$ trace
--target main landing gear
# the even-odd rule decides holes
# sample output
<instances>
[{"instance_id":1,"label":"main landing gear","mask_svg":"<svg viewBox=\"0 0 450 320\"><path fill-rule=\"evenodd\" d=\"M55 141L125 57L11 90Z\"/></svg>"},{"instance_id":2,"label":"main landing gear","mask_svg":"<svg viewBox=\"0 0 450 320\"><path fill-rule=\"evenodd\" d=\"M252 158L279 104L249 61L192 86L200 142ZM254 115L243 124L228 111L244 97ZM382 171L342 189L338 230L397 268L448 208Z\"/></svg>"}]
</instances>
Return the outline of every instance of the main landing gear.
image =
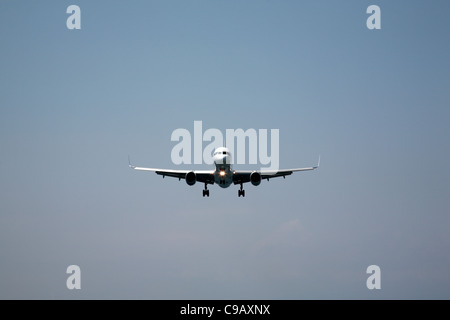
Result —
<instances>
[{"instance_id":1,"label":"main landing gear","mask_svg":"<svg viewBox=\"0 0 450 320\"><path fill-rule=\"evenodd\" d=\"M207 183L205 183L205 189L203 191L203 197L207 196L208 198L209 196L209 190L207 188Z\"/></svg>"},{"instance_id":2,"label":"main landing gear","mask_svg":"<svg viewBox=\"0 0 450 320\"><path fill-rule=\"evenodd\" d=\"M238 191L238 197L245 197L245 190L243 189L243 185L241 182L240 187L240 189ZM203 197L209 197L209 190L207 188L207 183L205 183L205 189L203 191Z\"/></svg>"},{"instance_id":3,"label":"main landing gear","mask_svg":"<svg viewBox=\"0 0 450 320\"><path fill-rule=\"evenodd\" d=\"M243 185L241 182L240 186L240 190L238 190L238 197L245 197L245 190L243 190Z\"/></svg>"}]
</instances>

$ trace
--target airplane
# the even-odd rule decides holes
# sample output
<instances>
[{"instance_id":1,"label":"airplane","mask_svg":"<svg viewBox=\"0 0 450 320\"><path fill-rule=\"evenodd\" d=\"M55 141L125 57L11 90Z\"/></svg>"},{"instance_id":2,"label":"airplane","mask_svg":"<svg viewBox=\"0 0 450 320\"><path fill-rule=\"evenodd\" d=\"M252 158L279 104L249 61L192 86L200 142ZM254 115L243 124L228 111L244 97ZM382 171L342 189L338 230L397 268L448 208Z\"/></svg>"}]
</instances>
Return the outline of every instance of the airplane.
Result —
<instances>
[{"instance_id":1,"label":"airplane","mask_svg":"<svg viewBox=\"0 0 450 320\"><path fill-rule=\"evenodd\" d=\"M217 184L222 188L227 188L232 184L240 184L240 188L238 191L238 197L245 197L245 191L243 188L243 183L251 182L253 186L258 186L264 178L268 180L272 178L290 175L294 172L301 171L307 171L317 169L320 164L320 156L316 166L311 167L271 171L245 171L233 170L231 164L231 154L228 148L224 147L219 147L214 150L213 157L215 168L214 170L174 170L151 168L132 166L129 158L129 167L135 170L148 171L154 172L159 175L178 178L179 180L184 179L189 186L193 186L197 181L205 184L203 192L203 197L209 197L209 193L208 184Z\"/></svg>"}]
</instances>

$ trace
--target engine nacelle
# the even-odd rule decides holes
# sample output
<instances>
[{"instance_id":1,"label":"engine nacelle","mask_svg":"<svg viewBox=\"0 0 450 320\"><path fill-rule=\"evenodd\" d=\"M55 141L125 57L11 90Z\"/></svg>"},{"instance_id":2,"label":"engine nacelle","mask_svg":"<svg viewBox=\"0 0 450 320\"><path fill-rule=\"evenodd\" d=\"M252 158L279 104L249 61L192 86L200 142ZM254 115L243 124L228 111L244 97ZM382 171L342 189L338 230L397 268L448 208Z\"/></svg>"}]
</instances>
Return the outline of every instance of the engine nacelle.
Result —
<instances>
[{"instance_id":1,"label":"engine nacelle","mask_svg":"<svg viewBox=\"0 0 450 320\"><path fill-rule=\"evenodd\" d=\"M190 186L194 185L196 182L196 175L193 171L189 171L191 172L186 173L185 177L186 183Z\"/></svg>"},{"instance_id":2,"label":"engine nacelle","mask_svg":"<svg viewBox=\"0 0 450 320\"><path fill-rule=\"evenodd\" d=\"M258 186L261 182L262 178L261 179L261 174L258 172L252 172L250 175L250 181L254 186Z\"/></svg>"}]
</instances>

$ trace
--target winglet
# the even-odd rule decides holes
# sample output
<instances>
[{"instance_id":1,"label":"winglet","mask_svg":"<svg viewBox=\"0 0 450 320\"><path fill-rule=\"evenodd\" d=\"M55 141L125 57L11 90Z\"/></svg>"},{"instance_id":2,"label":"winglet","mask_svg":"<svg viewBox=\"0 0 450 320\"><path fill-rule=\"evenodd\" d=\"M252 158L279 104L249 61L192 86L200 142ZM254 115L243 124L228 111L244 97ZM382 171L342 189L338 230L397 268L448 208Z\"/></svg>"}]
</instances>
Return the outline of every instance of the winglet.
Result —
<instances>
[{"instance_id":1,"label":"winglet","mask_svg":"<svg viewBox=\"0 0 450 320\"><path fill-rule=\"evenodd\" d=\"M317 166L314 167L314 169L319 168L320 164L320 155L318 161Z\"/></svg>"},{"instance_id":2,"label":"winglet","mask_svg":"<svg viewBox=\"0 0 450 320\"><path fill-rule=\"evenodd\" d=\"M136 167L131 165L130 157L128 154L128 157L129 167L133 169Z\"/></svg>"}]
</instances>

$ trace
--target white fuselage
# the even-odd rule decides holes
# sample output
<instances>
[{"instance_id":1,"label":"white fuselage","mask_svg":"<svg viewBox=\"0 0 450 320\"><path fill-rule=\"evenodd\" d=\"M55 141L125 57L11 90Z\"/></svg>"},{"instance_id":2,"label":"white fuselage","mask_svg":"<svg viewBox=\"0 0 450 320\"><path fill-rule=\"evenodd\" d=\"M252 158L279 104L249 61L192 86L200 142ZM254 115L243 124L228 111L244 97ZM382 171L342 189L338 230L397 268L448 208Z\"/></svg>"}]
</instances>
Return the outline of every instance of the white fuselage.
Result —
<instances>
[{"instance_id":1,"label":"white fuselage","mask_svg":"<svg viewBox=\"0 0 450 320\"><path fill-rule=\"evenodd\" d=\"M220 186L220 187L225 188L229 187L233 182L233 172L231 166L231 160L232 158L229 150L224 147L220 147L215 150L213 156L215 167L214 178L214 182Z\"/></svg>"}]
</instances>

